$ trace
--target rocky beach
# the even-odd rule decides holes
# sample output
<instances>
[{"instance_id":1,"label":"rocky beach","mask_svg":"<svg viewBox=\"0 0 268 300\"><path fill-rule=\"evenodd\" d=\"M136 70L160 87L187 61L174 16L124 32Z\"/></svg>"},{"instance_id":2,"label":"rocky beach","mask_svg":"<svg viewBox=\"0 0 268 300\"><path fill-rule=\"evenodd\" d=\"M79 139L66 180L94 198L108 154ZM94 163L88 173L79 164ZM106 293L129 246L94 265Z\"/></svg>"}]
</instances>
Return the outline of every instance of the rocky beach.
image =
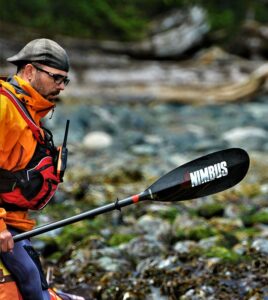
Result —
<instances>
[{"instance_id":1,"label":"rocky beach","mask_svg":"<svg viewBox=\"0 0 268 300\"><path fill-rule=\"evenodd\" d=\"M167 203L155 202L141 203L102 215L35 238L36 243L43 255L47 266L53 275L51 280L56 286L82 295L88 299L265 299L267 278L266 270L268 247L266 238L268 221L267 202L267 114L268 108L266 96L262 95L245 102L208 105L191 105L175 103L139 102L110 103L104 102L58 104L53 117L47 124L53 131L58 142L62 139L65 119L71 119L68 168L65 181L54 200L54 204L47 207L39 218L40 224L47 223L104 205L143 191L158 178L172 169L200 156L219 150L235 147L243 148L248 152L251 162L248 174L244 180L234 188L215 195L189 201Z\"/></svg>"}]
</instances>

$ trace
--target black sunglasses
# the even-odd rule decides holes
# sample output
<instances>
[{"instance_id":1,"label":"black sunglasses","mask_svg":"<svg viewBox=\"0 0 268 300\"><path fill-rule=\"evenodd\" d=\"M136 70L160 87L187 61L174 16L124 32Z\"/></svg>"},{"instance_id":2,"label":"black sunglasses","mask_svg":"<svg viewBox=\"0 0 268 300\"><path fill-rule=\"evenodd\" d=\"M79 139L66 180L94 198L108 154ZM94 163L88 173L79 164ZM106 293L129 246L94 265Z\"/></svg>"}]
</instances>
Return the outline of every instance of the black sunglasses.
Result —
<instances>
[{"instance_id":1,"label":"black sunglasses","mask_svg":"<svg viewBox=\"0 0 268 300\"><path fill-rule=\"evenodd\" d=\"M32 64L37 70L45 73L51 77L52 79L53 77L54 82L59 85L63 82L66 87L70 81L71 80L67 77L59 74L55 74L51 72L45 70L36 65L37 64L32 63Z\"/></svg>"}]
</instances>

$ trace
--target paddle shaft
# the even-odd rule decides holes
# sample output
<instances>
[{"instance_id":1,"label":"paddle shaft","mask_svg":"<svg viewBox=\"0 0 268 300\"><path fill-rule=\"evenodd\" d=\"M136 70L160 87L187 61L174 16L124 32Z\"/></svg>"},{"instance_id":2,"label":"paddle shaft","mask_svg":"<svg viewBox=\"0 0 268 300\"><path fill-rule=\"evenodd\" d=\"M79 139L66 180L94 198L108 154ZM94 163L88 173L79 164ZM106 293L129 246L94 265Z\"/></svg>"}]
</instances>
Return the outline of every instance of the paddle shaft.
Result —
<instances>
[{"instance_id":1,"label":"paddle shaft","mask_svg":"<svg viewBox=\"0 0 268 300\"><path fill-rule=\"evenodd\" d=\"M144 200L145 193L143 191L143 193L126 198L91 210L82 213L62 220L45 225L36 228L30 231L21 233L14 236L14 242L16 242L36 236L46 232L60 228L70 224L72 224L85 219L94 217L101 214L114 210L119 209L128 205L135 203L139 201Z\"/></svg>"}]
</instances>

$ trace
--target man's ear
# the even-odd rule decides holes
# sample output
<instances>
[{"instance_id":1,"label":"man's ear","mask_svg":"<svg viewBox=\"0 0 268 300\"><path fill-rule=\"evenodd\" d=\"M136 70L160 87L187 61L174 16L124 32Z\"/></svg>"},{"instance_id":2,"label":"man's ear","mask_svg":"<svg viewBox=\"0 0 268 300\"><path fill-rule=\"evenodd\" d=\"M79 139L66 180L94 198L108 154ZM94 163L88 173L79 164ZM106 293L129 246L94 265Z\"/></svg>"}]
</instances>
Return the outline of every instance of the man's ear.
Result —
<instances>
[{"instance_id":1,"label":"man's ear","mask_svg":"<svg viewBox=\"0 0 268 300\"><path fill-rule=\"evenodd\" d=\"M29 63L30 64L26 64L23 71L23 79L29 82L31 82L35 74L36 70L33 65Z\"/></svg>"}]
</instances>

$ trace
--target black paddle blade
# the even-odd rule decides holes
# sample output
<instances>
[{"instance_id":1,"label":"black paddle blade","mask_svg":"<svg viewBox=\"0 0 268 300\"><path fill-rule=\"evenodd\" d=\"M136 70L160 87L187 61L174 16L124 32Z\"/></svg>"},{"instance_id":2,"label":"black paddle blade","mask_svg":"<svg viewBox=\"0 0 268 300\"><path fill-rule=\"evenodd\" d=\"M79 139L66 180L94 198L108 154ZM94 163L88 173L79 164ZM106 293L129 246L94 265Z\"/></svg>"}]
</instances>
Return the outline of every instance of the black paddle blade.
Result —
<instances>
[{"instance_id":1,"label":"black paddle blade","mask_svg":"<svg viewBox=\"0 0 268 300\"><path fill-rule=\"evenodd\" d=\"M177 201L194 199L220 192L232 187L241 181L247 173L249 166L249 156L245 150L238 148L231 148L228 149L212 153L199 158L185 164L173 170L162 177L144 191L144 198L159 201Z\"/></svg>"}]
</instances>

